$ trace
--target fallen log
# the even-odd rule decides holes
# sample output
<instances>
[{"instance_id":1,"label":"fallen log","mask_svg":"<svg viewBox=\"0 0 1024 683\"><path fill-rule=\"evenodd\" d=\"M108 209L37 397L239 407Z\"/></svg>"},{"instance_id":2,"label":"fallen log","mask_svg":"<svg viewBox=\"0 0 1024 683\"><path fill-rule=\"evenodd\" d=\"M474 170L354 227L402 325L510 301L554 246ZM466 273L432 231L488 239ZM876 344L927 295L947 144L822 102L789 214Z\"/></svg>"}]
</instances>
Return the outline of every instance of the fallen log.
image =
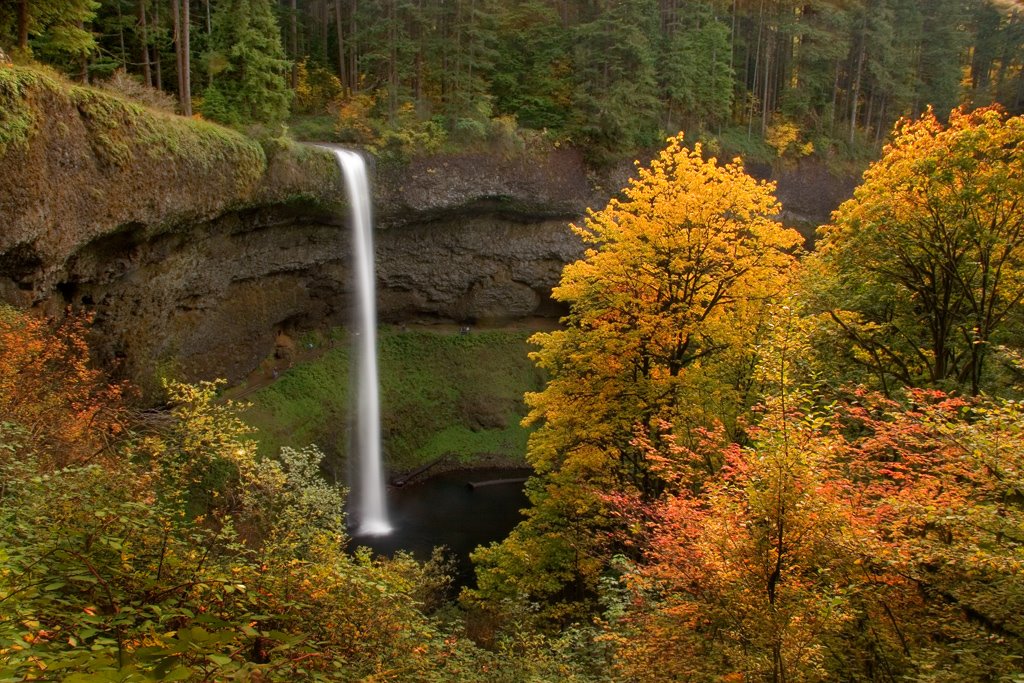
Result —
<instances>
[{"instance_id":1,"label":"fallen log","mask_svg":"<svg viewBox=\"0 0 1024 683\"><path fill-rule=\"evenodd\" d=\"M392 480L392 485L396 487L402 487L415 478L425 473L446 459L448 455L444 455L424 465L401 477L397 477Z\"/></svg>"},{"instance_id":2,"label":"fallen log","mask_svg":"<svg viewBox=\"0 0 1024 683\"><path fill-rule=\"evenodd\" d=\"M482 487L499 485L523 483L527 481L527 477L521 477L519 478L512 478L498 479L479 481L473 481L467 482L467 486L471 491Z\"/></svg>"}]
</instances>

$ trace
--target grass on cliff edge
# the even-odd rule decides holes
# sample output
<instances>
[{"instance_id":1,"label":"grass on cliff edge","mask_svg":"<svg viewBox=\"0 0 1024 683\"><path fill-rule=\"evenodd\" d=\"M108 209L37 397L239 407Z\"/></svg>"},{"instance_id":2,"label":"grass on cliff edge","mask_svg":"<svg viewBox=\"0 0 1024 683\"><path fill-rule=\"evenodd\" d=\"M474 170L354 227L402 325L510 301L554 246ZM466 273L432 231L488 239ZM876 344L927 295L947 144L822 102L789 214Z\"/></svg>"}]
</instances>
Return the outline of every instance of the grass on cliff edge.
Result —
<instances>
[{"instance_id":1,"label":"grass on cliff edge","mask_svg":"<svg viewBox=\"0 0 1024 683\"><path fill-rule=\"evenodd\" d=\"M266 157L259 143L239 133L206 121L184 117L149 108L108 91L72 83L53 70L38 66L1 66L0 71L0 158L11 148L27 148L42 126L51 125L47 117L50 109L75 113L83 125L89 144L101 163L115 167L129 167L140 150L154 158L176 158L185 163L205 168L224 161L232 164L240 185L246 186L257 181L266 168Z\"/></svg>"},{"instance_id":2,"label":"grass on cliff edge","mask_svg":"<svg viewBox=\"0 0 1024 683\"><path fill-rule=\"evenodd\" d=\"M103 174L128 171L141 162L173 163L184 175L194 171L221 171L223 185L215 188L219 196L239 202L248 202L263 183L273 189L279 173L292 169L292 174L319 179L321 184L333 189L338 173L334 157L307 145L297 144L281 126L249 125L243 130L232 129L195 116L186 117L148 106L148 100L132 98L147 89L125 77L119 84L112 81L100 89L71 82L54 69L37 64L13 66L0 64L0 163L8 162L12 154L27 152L40 135L54 144L74 144L80 135L92 151ZM308 195L308 187L289 196L281 196L281 200Z\"/></svg>"},{"instance_id":3,"label":"grass on cliff edge","mask_svg":"<svg viewBox=\"0 0 1024 683\"><path fill-rule=\"evenodd\" d=\"M408 471L446 455L456 464L471 465L485 456L507 464L523 464L528 431L519 424L525 412L522 393L541 389L543 377L527 358L529 331L515 330L476 331L460 335L457 329L404 331L388 328L381 330L378 342L383 448L387 469L391 472ZM321 356L283 372L273 383L246 396L251 405L243 417L260 431L260 453L273 456L283 445L300 446L316 442L328 455L332 469L341 476L349 448L350 348L344 336L338 333L329 340L305 339L303 345L324 345L330 347Z\"/></svg>"}]
</instances>

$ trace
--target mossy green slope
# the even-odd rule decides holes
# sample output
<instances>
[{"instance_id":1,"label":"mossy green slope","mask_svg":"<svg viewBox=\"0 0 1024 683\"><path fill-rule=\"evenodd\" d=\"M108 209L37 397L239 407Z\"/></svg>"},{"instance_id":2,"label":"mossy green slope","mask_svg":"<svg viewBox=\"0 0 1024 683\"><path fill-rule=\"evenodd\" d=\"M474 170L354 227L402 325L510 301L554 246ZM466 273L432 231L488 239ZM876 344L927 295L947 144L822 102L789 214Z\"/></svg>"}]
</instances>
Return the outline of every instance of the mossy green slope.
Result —
<instances>
[{"instance_id":1,"label":"mossy green slope","mask_svg":"<svg viewBox=\"0 0 1024 683\"><path fill-rule=\"evenodd\" d=\"M210 168L219 162L230 161L235 165L237 183L244 188L258 181L266 168L266 156L258 142L235 131L205 121L187 118L150 109L107 92L72 84L42 69L26 67L0 68L0 158L6 153L8 147L27 149L33 139L49 123L48 113L58 108L74 107L85 126L89 145L103 163L125 168L135 161L139 150L156 159L180 158L199 168Z\"/></svg>"},{"instance_id":2,"label":"mossy green slope","mask_svg":"<svg viewBox=\"0 0 1024 683\"><path fill-rule=\"evenodd\" d=\"M302 199L332 204L339 200L338 171L331 156L323 150L298 146L277 134L258 139L209 122L151 109L110 92L73 84L45 68L0 65L0 214L7 219L0 233L0 252L17 246L49 268L58 267L84 244L129 225L144 226L150 235L209 220L230 211Z\"/></svg>"},{"instance_id":3,"label":"mossy green slope","mask_svg":"<svg viewBox=\"0 0 1024 683\"><path fill-rule=\"evenodd\" d=\"M455 331L407 331L388 329L382 331L379 340L383 448L388 469L392 472L407 471L446 455L456 464L469 466L485 457L508 463L522 463L528 431L519 424L525 412L522 393L539 389L543 378L528 359L528 331L475 331L466 335ZM341 464L347 456L350 385L348 344L341 342L315 360L290 369L273 384L246 397L253 404L245 417L261 431L261 450L269 456L283 445L318 444Z\"/></svg>"}]
</instances>

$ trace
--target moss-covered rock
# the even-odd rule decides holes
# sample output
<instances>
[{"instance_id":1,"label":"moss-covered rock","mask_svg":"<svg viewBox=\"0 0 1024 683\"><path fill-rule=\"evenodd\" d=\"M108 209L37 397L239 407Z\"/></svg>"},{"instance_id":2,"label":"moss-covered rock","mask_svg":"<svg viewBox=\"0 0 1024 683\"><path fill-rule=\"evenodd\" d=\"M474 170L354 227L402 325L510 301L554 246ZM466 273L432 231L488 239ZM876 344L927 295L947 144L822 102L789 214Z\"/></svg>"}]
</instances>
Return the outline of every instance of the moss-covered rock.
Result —
<instances>
[{"instance_id":1,"label":"moss-covered rock","mask_svg":"<svg viewBox=\"0 0 1024 683\"><path fill-rule=\"evenodd\" d=\"M0 65L0 255L0 296L23 304L46 299L62 277L68 259L86 244L131 226L144 225L149 236L193 225L234 210L275 204L299 198L325 202L338 201L338 173L329 153L288 143L277 145L270 158L259 141L208 122L151 110L105 91L71 84L43 70Z\"/></svg>"}]
</instances>

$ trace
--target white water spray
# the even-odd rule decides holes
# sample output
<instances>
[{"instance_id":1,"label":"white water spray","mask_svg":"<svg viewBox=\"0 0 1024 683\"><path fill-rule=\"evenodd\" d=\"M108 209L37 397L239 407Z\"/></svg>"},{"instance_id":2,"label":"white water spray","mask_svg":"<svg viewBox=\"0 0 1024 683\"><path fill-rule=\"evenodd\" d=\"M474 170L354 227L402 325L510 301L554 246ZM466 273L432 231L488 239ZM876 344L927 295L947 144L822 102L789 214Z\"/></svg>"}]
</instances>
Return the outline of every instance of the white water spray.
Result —
<instances>
[{"instance_id":1,"label":"white water spray","mask_svg":"<svg viewBox=\"0 0 1024 683\"><path fill-rule=\"evenodd\" d=\"M335 154L344 177L351 210L357 300L357 314L355 359L357 363L357 423L356 444L359 451L358 464L358 535L384 535L393 531L387 516L385 489L381 452L378 381L376 351L376 318L374 257L370 195L365 163L362 157L355 152L334 149Z\"/></svg>"}]
</instances>

